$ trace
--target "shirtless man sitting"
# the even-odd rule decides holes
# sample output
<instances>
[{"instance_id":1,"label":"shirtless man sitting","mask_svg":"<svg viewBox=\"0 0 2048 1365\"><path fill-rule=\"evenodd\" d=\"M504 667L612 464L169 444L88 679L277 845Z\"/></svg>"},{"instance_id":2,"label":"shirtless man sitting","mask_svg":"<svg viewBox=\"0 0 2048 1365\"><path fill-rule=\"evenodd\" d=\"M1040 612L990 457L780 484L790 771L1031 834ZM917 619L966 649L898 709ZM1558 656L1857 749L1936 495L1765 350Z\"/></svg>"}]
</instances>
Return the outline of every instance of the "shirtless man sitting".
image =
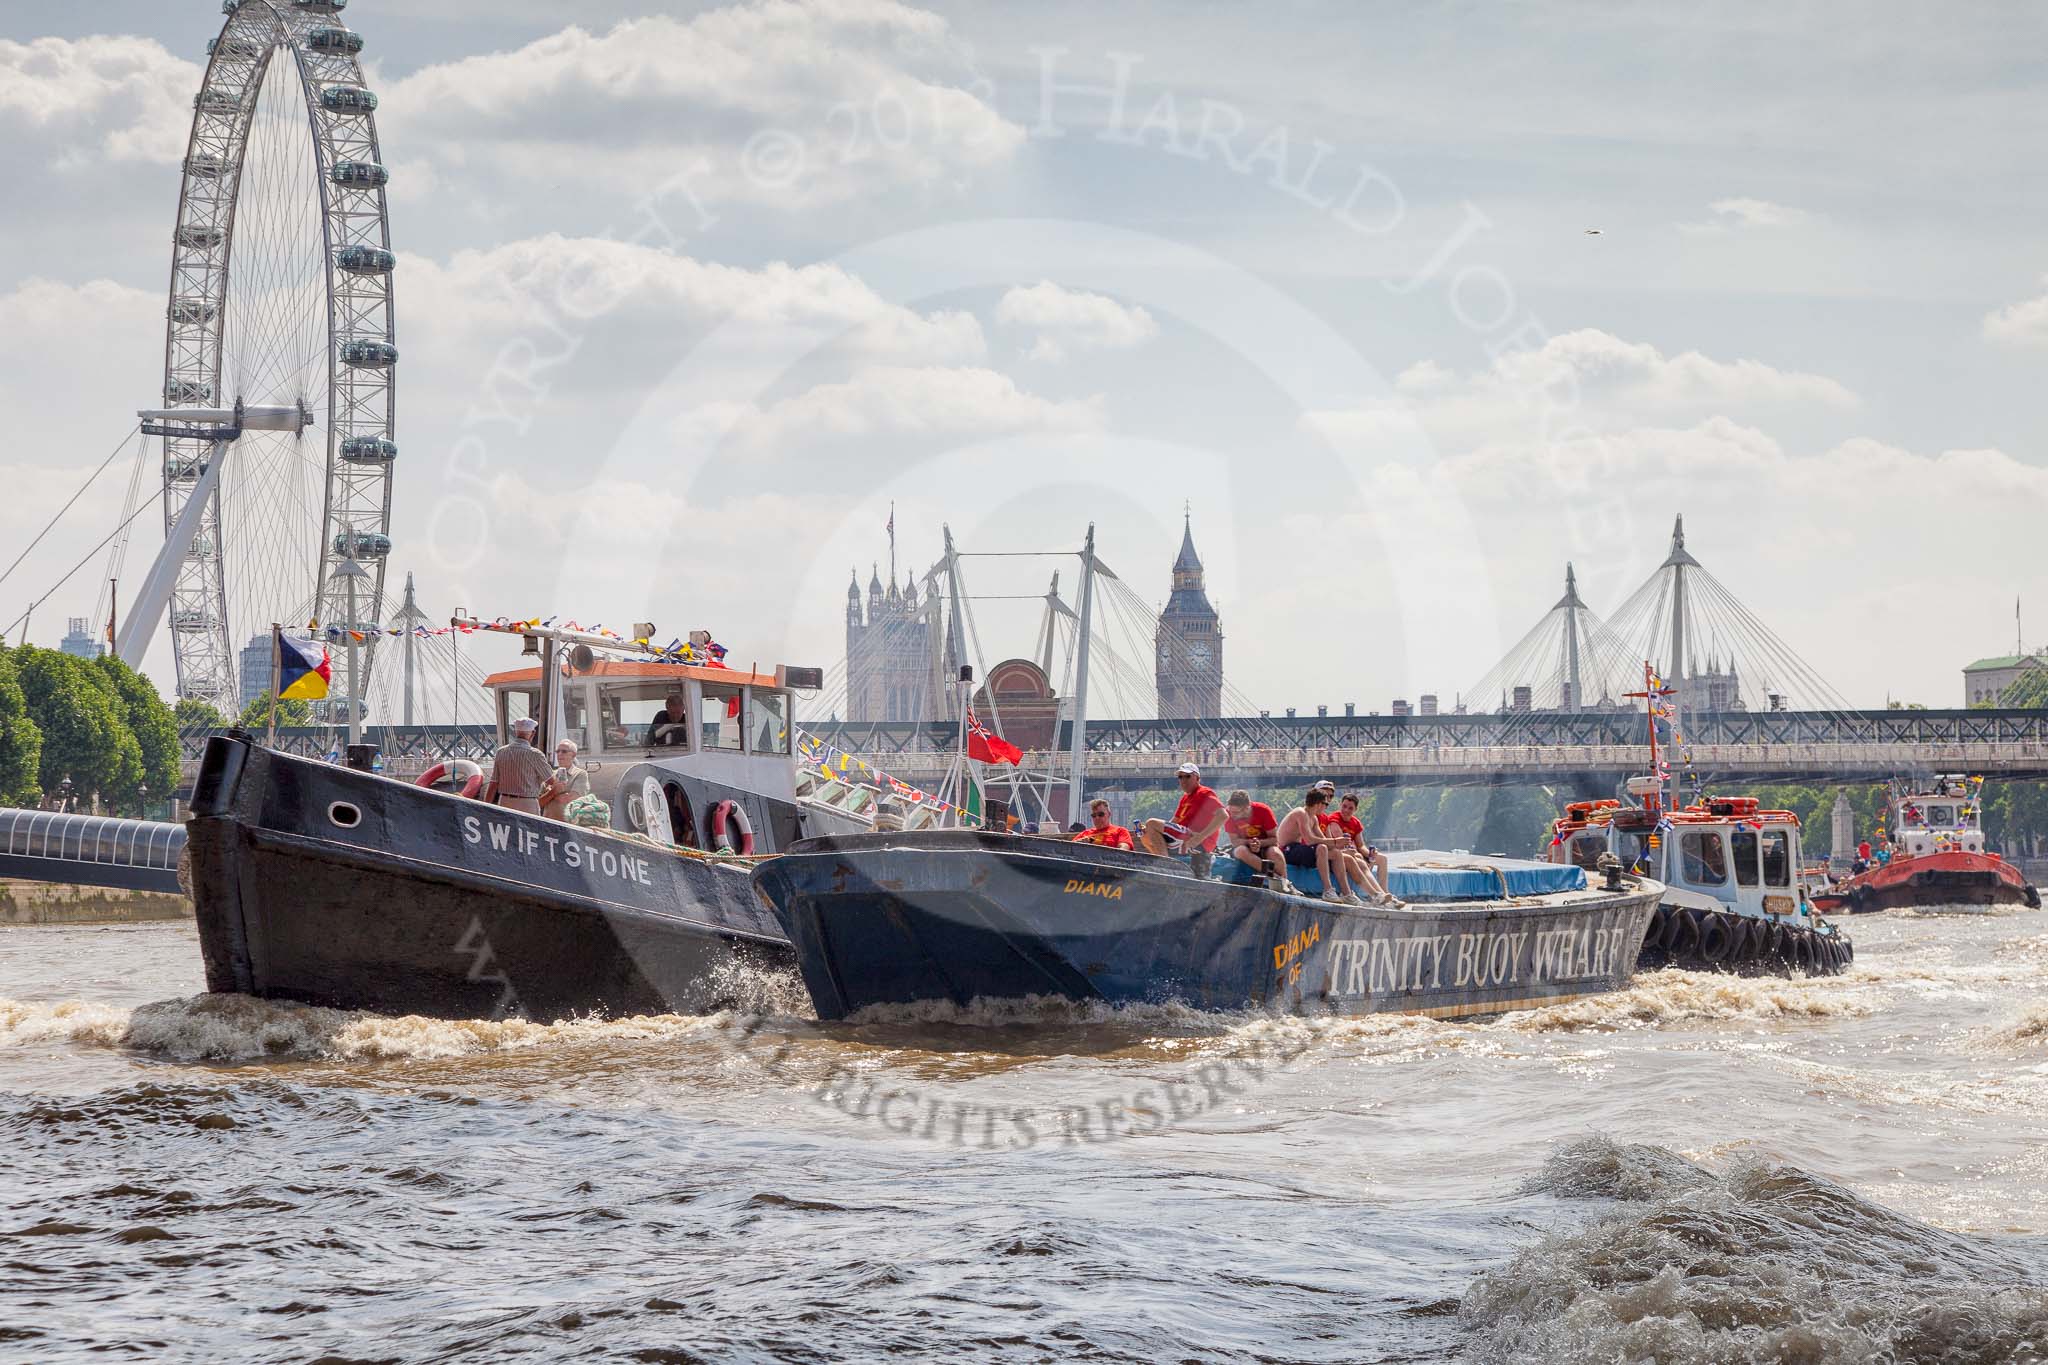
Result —
<instances>
[{"instance_id":1,"label":"shirtless man sitting","mask_svg":"<svg viewBox=\"0 0 2048 1365\"><path fill-rule=\"evenodd\" d=\"M1341 836L1324 828L1322 818L1329 801L1329 794L1317 787L1305 794L1303 806L1295 808L1281 821L1277 834L1284 859L1290 867L1316 868L1323 886L1322 898L1329 902L1359 905L1365 903L1350 890L1348 866L1339 849L1346 843Z\"/></svg>"}]
</instances>

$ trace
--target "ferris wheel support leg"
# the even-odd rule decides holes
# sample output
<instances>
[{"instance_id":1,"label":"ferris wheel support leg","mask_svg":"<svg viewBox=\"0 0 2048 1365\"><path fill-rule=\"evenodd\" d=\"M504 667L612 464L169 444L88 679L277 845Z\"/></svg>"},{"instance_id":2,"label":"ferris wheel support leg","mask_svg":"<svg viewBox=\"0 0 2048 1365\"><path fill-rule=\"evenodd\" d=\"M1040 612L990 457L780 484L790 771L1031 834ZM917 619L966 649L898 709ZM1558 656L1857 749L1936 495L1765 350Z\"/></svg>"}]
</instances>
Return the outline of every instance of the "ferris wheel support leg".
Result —
<instances>
[{"instance_id":1,"label":"ferris wheel support leg","mask_svg":"<svg viewBox=\"0 0 2048 1365\"><path fill-rule=\"evenodd\" d=\"M233 441L217 442L204 470L193 489L120 627L114 651L121 661L138 670L159 625L165 617L177 575L218 486L221 470Z\"/></svg>"}]
</instances>

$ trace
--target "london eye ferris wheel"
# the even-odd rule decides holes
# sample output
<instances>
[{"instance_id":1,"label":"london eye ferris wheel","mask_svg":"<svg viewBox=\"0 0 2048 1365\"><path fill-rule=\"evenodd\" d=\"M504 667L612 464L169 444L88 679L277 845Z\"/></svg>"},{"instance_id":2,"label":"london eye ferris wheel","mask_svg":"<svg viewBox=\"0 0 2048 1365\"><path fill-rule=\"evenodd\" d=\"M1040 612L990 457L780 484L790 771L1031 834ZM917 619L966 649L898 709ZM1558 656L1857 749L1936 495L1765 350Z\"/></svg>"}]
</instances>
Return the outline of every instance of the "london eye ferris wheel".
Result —
<instances>
[{"instance_id":1,"label":"london eye ferris wheel","mask_svg":"<svg viewBox=\"0 0 2048 1365\"><path fill-rule=\"evenodd\" d=\"M134 608L145 630L169 622L179 691L232 714L240 701L239 646L277 620L346 641L355 631L361 651L336 650L332 697L364 696L388 556L395 429L394 266L375 112L378 102L358 63L365 41L340 19L347 0L224 0L225 23L210 46L184 159L167 302L163 408L144 412L144 433L162 437L165 550Z\"/></svg>"}]
</instances>

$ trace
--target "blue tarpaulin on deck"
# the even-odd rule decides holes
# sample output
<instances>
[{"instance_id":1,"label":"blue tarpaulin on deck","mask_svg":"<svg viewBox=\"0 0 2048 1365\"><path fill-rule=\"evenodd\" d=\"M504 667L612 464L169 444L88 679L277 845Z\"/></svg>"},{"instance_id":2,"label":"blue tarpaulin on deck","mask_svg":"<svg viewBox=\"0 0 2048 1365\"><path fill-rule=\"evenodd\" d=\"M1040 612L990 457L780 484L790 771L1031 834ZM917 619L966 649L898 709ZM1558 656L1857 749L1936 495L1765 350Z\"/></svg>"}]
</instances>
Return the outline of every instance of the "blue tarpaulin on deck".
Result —
<instances>
[{"instance_id":1,"label":"blue tarpaulin on deck","mask_svg":"<svg viewBox=\"0 0 2048 1365\"><path fill-rule=\"evenodd\" d=\"M1501 857L1419 851L1389 855L1389 890L1402 901L1486 900L1586 890L1586 875L1580 867ZM1243 864L1225 854L1217 858L1218 873L1228 882L1249 883L1252 874ZM1303 892L1318 896L1323 888L1315 869L1289 868L1290 880Z\"/></svg>"}]
</instances>

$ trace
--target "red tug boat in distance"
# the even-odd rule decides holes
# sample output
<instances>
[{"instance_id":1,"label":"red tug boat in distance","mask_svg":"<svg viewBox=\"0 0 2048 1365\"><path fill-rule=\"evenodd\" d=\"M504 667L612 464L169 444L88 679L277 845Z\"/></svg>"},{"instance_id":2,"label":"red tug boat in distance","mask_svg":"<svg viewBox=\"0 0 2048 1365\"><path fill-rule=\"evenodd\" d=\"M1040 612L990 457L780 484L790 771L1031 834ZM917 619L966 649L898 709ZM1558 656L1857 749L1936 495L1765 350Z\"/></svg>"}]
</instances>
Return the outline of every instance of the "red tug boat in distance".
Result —
<instances>
[{"instance_id":1,"label":"red tug boat in distance","mask_svg":"<svg viewBox=\"0 0 2048 1365\"><path fill-rule=\"evenodd\" d=\"M1867 865L1847 879L1812 894L1813 903L1823 911L1871 912L1897 908L1957 906L1972 907L2019 904L2038 909L2041 897L2016 866L1986 850L1981 818L1982 777L1937 777L1927 789L1908 789L1895 783L1887 808L1887 826Z\"/></svg>"}]
</instances>

